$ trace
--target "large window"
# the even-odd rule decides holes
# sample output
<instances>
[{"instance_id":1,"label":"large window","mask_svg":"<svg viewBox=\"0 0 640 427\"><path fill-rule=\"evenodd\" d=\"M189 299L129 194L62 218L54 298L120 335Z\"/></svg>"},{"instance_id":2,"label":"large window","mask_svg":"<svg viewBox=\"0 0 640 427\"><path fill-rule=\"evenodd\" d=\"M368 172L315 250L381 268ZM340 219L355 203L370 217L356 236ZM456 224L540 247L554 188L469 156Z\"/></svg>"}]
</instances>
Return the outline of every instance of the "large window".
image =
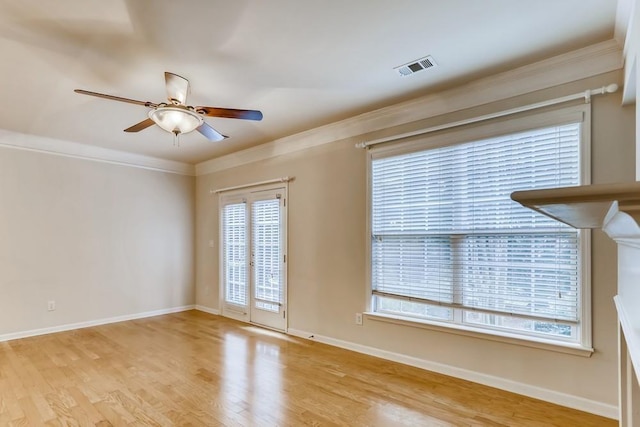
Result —
<instances>
[{"instance_id":1,"label":"large window","mask_svg":"<svg viewBox=\"0 0 640 427\"><path fill-rule=\"evenodd\" d=\"M521 206L509 198L512 191L578 185L582 182L581 153L582 119L488 138L438 146L400 143L394 150L373 150L371 158L370 251L371 267L372 311L379 313L477 330L585 345L589 339L583 332L585 324L584 299L586 234Z\"/></svg>"}]
</instances>

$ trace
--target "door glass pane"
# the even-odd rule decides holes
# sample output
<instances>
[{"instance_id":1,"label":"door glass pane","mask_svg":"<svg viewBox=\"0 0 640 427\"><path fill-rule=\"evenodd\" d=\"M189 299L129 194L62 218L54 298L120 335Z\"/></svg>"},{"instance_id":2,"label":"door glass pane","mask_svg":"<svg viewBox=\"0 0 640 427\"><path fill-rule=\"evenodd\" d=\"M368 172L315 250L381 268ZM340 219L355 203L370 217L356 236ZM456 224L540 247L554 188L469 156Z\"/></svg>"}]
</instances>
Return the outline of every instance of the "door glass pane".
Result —
<instances>
[{"instance_id":1,"label":"door glass pane","mask_svg":"<svg viewBox=\"0 0 640 427\"><path fill-rule=\"evenodd\" d=\"M253 227L254 275L255 280L254 293L256 301L256 307L264 310L278 312L279 306L282 301L282 277L281 266L282 259L280 227L280 199L275 199L257 201L252 204L252 223Z\"/></svg>"},{"instance_id":2,"label":"door glass pane","mask_svg":"<svg viewBox=\"0 0 640 427\"><path fill-rule=\"evenodd\" d=\"M223 209L223 263L225 282L225 300L230 303L247 306L247 246L246 231L247 225L246 208L244 203L226 205Z\"/></svg>"}]
</instances>

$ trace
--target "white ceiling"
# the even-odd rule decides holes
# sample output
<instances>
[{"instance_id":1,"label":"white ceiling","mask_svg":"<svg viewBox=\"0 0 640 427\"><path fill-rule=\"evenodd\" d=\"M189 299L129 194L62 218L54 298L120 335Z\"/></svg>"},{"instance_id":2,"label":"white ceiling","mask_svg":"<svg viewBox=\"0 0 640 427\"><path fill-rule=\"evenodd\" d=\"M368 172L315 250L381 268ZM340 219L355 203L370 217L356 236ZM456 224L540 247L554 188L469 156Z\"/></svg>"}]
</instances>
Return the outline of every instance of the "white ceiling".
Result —
<instances>
[{"instance_id":1,"label":"white ceiling","mask_svg":"<svg viewBox=\"0 0 640 427\"><path fill-rule=\"evenodd\" d=\"M196 163L491 74L613 38L617 0L330 0L314 1L288 0L55 0L0 0L0 73L2 105L0 128L190 163ZM189 78L192 91L187 104L262 110L265 119L259 122L208 117L207 122L230 138L214 144L196 132L182 136L180 146L175 148L171 135L154 126L138 133L126 133L122 130L146 118L147 108L73 93L77 88L158 103L165 101L164 70ZM392 68L427 55L432 55L439 66L401 79Z\"/></svg>"}]
</instances>

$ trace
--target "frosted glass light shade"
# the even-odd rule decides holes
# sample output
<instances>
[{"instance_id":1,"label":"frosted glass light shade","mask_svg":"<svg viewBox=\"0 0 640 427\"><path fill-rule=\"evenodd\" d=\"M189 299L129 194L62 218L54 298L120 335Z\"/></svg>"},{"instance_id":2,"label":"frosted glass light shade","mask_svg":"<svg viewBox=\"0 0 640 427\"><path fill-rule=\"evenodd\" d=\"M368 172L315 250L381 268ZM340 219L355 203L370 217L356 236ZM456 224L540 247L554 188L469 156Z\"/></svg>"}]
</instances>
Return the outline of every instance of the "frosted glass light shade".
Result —
<instances>
[{"instance_id":1,"label":"frosted glass light shade","mask_svg":"<svg viewBox=\"0 0 640 427\"><path fill-rule=\"evenodd\" d=\"M163 129L174 134L182 134L191 132L201 125L203 122L203 118L198 114L185 108L173 107L160 107L149 112L149 116L155 123Z\"/></svg>"}]
</instances>

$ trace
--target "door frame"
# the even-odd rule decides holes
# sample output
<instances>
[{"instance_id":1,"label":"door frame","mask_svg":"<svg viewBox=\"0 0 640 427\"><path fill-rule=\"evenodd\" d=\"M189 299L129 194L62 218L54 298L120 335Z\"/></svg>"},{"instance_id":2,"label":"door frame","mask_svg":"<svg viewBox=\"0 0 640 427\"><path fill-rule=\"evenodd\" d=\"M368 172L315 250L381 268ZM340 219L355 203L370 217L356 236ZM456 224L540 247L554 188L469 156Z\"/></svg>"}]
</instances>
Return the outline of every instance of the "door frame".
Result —
<instances>
[{"instance_id":1,"label":"door frame","mask_svg":"<svg viewBox=\"0 0 640 427\"><path fill-rule=\"evenodd\" d=\"M245 187L231 189L227 191L221 191L218 195L218 221L219 225L218 246L218 265L219 311L222 316L263 327L287 333L288 327L288 216L288 181L274 183L251 185ZM225 295L226 287L224 271L224 253L222 240L223 234L223 200L229 199L234 200L230 203L242 201L246 204L247 222L252 225L250 206L252 195L268 191L282 191L281 230L283 234L281 241L283 261L282 268L282 310L284 318L284 325L283 330L252 322L251 315L251 308L253 288L253 269L250 264L251 258L252 231L251 227L247 227L247 251L245 263L248 281L247 306L226 303Z\"/></svg>"}]
</instances>

